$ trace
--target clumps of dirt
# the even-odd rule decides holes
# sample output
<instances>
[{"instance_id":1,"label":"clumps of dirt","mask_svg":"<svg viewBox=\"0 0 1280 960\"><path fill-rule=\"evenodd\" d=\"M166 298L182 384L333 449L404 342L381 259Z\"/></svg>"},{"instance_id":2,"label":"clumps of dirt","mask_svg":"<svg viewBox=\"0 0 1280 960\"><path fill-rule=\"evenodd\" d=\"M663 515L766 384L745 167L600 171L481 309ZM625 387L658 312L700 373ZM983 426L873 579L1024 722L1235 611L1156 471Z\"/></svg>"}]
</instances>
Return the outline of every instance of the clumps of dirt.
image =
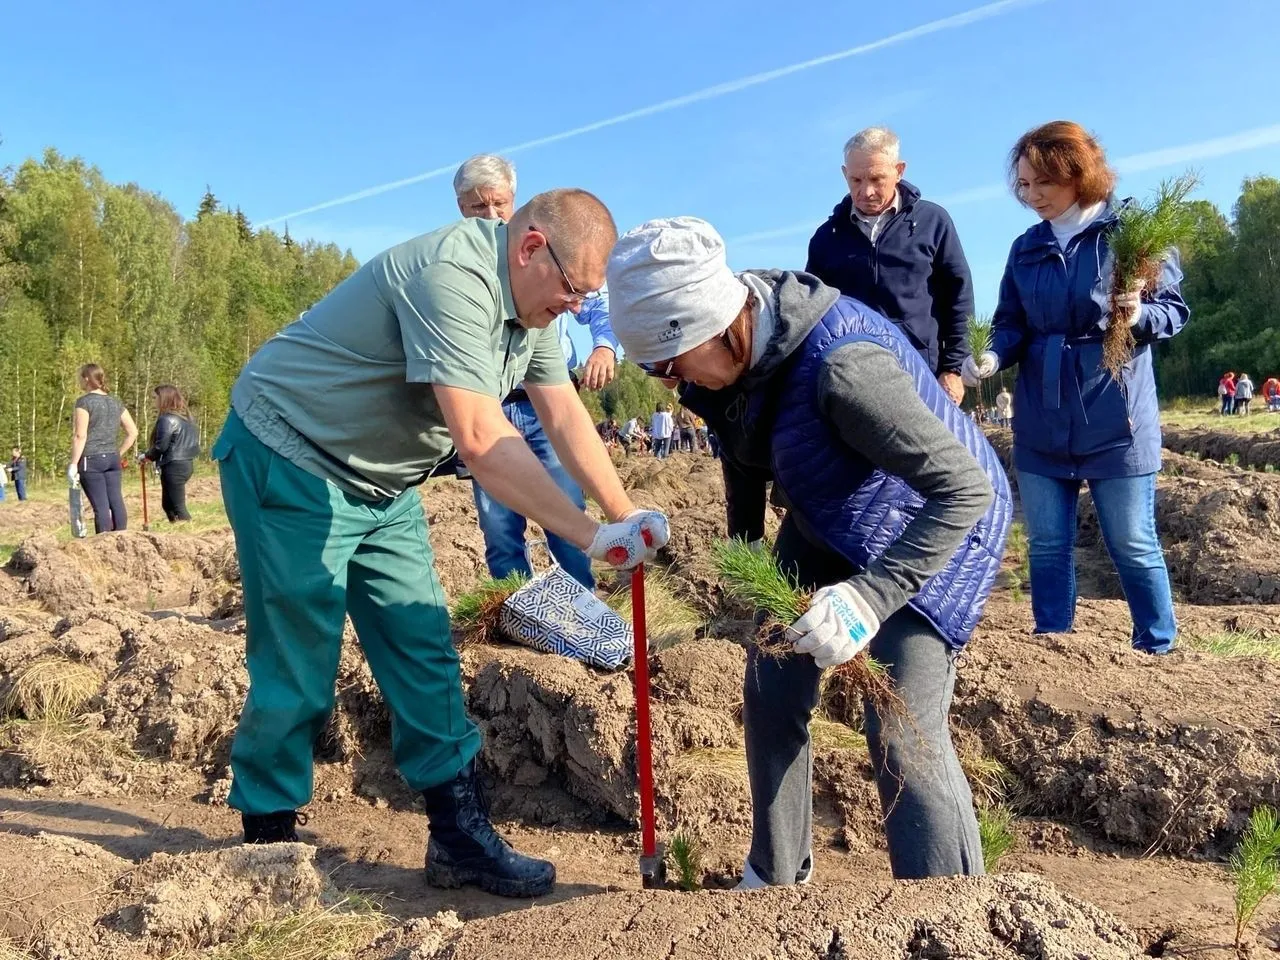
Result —
<instances>
[{"instance_id":1,"label":"clumps of dirt","mask_svg":"<svg viewBox=\"0 0 1280 960\"><path fill-rule=\"evenodd\" d=\"M633 679L629 674L602 674L573 661L518 649L475 645L464 658L469 676L469 709L485 734L481 757L495 777L495 814L549 824L619 820L634 824L638 816L635 750ZM752 819L741 718L745 655L741 646L722 640L695 640L679 644L652 656L653 698L651 702L656 805L664 829L686 828L704 839L739 835ZM814 778L823 808L842 825L842 838L851 848L866 849L881 844L880 811L865 750L829 743L816 751Z\"/></svg>"},{"instance_id":2,"label":"clumps of dirt","mask_svg":"<svg viewBox=\"0 0 1280 960\"><path fill-rule=\"evenodd\" d=\"M1252 434L1229 431L1221 431L1206 427L1192 428L1164 428L1162 438L1163 446L1180 454L1197 456L1201 459L1263 469L1269 466L1280 471L1280 429Z\"/></svg>"},{"instance_id":3,"label":"clumps of dirt","mask_svg":"<svg viewBox=\"0 0 1280 960\"><path fill-rule=\"evenodd\" d=\"M1253 807L1280 802L1280 731L1275 724L1276 689L1280 686L1280 665L1259 659L1243 667L1239 661L1184 650L1160 658L1130 650L1128 607L1120 601L1081 601L1072 635L1040 636L1028 634L1024 607L996 597L988 604L986 617L960 671L953 717L980 735L988 752L1014 772L1026 812L1046 815L1080 825L1116 843L1146 851L1188 856L1220 856L1235 844Z\"/></svg>"},{"instance_id":4,"label":"clumps of dirt","mask_svg":"<svg viewBox=\"0 0 1280 960\"><path fill-rule=\"evenodd\" d=\"M1280 553L1275 546L1280 540L1280 476L1209 468L1181 458L1178 463L1166 463L1166 470L1181 469L1181 475L1164 475L1158 479L1156 517L1174 590L1186 601L1206 605L1249 603L1280 604ZM1118 581L1102 540L1091 498L1081 499L1081 534L1079 542L1086 564L1104 584L1113 581L1103 595L1120 596ZM1216 475L1203 476L1202 470L1215 469Z\"/></svg>"},{"instance_id":5,"label":"clumps of dirt","mask_svg":"<svg viewBox=\"0 0 1280 960\"><path fill-rule=\"evenodd\" d=\"M44 958L74 957L78 960L115 960L182 955L221 945L262 939L265 929L300 915L314 918L325 910L340 906L343 901L314 866L315 848L300 843L236 847L181 855L157 854L137 866L91 844L62 836L0 834L0 870L10 869L9 864L22 864L22 875L4 889L21 889L26 896L10 901L0 913L0 932ZM384 924L370 925L361 945L374 937Z\"/></svg>"},{"instance_id":6,"label":"clumps of dirt","mask_svg":"<svg viewBox=\"0 0 1280 960\"><path fill-rule=\"evenodd\" d=\"M729 957L767 960L897 960L902 957L957 958L1025 958L1115 960L1141 957L1141 946L1120 922L1099 909L1056 890L1047 880L1024 873L998 876L903 882L879 881L859 886L783 887L749 893L709 892L691 895L647 892L611 893L470 922L453 931L431 923L420 943L392 953L365 953L360 960L469 960L517 953L532 944L562 960L585 960L606 954L615 960L671 956L700 960Z\"/></svg>"},{"instance_id":7,"label":"clumps of dirt","mask_svg":"<svg viewBox=\"0 0 1280 960\"><path fill-rule=\"evenodd\" d=\"M20 576L30 598L56 614L69 615L109 603L141 610L190 607L223 578L232 556L229 531L200 535L134 533L129 531L60 544L51 534L37 534L23 541L7 565L8 572Z\"/></svg>"},{"instance_id":8,"label":"clumps of dirt","mask_svg":"<svg viewBox=\"0 0 1280 960\"><path fill-rule=\"evenodd\" d=\"M92 923L99 911L99 903L117 879L134 865L93 844L60 835L41 833L31 836L0 831L0 889L6 892L0 908L0 941L23 943L57 938L56 929L79 928Z\"/></svg>"},{"instance_id":9,"label":"clumps of dirt","mask_svg":"<svg viewBox=\"0 0 1280 960\"><path fill-rule=\"evenodd\" d=\"M302 843L233 847L216 851L179 855L157 854L122 878L114 890L124 905L116 909L106 924L135 940L146 940L149 953L170 954L180 949L203 948L230 940L254 925L319 905L326 890L323 878L314 866L315 848Z\"/></svg>"}]
</instances>

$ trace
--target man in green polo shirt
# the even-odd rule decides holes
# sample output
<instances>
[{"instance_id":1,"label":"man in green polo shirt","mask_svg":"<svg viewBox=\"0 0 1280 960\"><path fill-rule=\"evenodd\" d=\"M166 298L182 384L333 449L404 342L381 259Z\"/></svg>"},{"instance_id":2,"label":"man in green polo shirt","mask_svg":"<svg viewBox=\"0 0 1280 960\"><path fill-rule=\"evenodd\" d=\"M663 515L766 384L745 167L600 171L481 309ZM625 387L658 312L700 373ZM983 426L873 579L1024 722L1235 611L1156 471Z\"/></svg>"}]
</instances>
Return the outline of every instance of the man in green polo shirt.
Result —
<instances>
[{"instance_id":1,"label":"man in green polo shirt","mask_svg":"<svg viewBox=\"0 0 1280 960\"><path fill-rule=\"evenodd\" d=\"M297 810L312 798L312 747L334 706L336 676L344 622L349 613L391 715L393 755L408 784L423 792L430 825L426 877L435 886L474 883L498 895L539 896L554 886L554 865L517 854L491 828L473 763L480 736L465 712L459 669L417 487L455 446L479 482L499 501L622 570L651 559L668 538L665 517L633 508L573 386L551 322L564 309L576 310L603 283L605 262L618 234L602 202L583 190L558 190L538 195L505 223L468 219L398 245L372 259L254 354L232 390L232 411L212 453L220 465L224 501L235 536L244 587L250 688L232 749L232 806L241 811L246 843L296 840ZM499 400L522 380L561 460L611 521L600 525L568 500L503 415Z\"/></svg>"}]
</instances>

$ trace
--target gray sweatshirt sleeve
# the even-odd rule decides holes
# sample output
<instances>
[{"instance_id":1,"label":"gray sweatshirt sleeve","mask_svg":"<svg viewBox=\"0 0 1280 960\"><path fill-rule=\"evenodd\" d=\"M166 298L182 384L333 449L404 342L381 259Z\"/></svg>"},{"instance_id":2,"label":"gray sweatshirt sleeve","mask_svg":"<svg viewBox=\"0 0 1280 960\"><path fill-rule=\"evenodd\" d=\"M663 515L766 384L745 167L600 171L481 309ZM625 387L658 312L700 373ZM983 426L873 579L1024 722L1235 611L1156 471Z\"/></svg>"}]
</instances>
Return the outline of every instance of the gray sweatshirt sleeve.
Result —
<instances>
[{"instance_id":1,"label":"gray sweatshirt sleeve","mask_svg":"<svg viewBox=\"0 0 1280 960\"><path fill-rule=\"evenodd\" d=\"M941 570L991 504L994 495L991 483L977 460L918 396L912 380L887 349L862 341L840 347L825 359L818 381L819 409L847 445L879 468L902 479L925 499L923 507L884 554L850 581L882 622L918 593L926 581Z\"/></svg>"}]
</instances>

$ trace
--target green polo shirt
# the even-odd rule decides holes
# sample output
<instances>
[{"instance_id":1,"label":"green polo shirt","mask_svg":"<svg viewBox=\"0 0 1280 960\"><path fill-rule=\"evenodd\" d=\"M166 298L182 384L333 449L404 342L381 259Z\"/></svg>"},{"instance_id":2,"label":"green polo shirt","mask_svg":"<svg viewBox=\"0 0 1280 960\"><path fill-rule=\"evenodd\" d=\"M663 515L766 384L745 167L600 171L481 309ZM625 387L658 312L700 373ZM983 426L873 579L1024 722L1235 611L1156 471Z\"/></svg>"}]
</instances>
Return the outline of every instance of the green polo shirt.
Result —
<instances>
[{"instance_id":1,"label":"green polo shirt","mask_svg":"<svg viewBox=\"0 0 1280 960\"><path fill-rule=\"evenodd\" d=\"M266 342L245 367L232 390L232 406L249 430L268 447L304 469L365 500L393 497L422 482L453 445L431 385L460 387L501 400L518 383L555 384L568 381L567 367L554 328L527 330L516 322L507 264L507 227L499 221L467 219L402 243L373 258L290 325Z\"/></svg>"}]
</instances>

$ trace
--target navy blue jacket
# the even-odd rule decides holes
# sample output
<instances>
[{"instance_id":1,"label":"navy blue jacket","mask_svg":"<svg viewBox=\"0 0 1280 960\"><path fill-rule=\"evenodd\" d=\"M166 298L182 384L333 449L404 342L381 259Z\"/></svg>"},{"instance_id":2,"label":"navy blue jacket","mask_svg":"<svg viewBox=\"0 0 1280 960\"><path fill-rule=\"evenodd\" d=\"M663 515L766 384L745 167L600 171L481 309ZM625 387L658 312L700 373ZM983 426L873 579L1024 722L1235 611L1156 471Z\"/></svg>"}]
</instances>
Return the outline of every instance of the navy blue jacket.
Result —
<instances>
[{"instance_id":1,"label":"navy blue jacket","mask_svg":"<svg viewBox=\"0 0 1280 960\"><path fill-rule=\"evenodd\" d=\"M909 539L908 527L928 501L900 477L885 471L844 440L821 403L824 361L850 344L865 343L884 350L907 376L926 406L976 462L995 495L979 503L975 524L956 538L960 545L938 557L931 576L922 575L916 591L902 599L928 619L953 649L968 642L997 575L1012 511L1008 479L980 428L950 401L923 360L895 326L863 304L849 298L818 300L826 289L820 286L814 299L826 306L815 316L781 306L779 330L762 359L736 387L718 391L686 386L681 402L704 417L721 441L731 512L747 477L768 475L805 537L848 559L859 575L867 572L901 539ZM782 275L783 297L808 278ZM738 532L731 514L730 533ZM757 493L762 511L763 488Z\"/></svg>"},{"instance_id":2,"label":"navy blue jacket","mask_svg":"<svg viewBox=\"0 0 1280 960\"><path fill-rule=\"evenodd\" d=\"M993 346L1002 368L1019 365L1014 404L1014 464L1018 469L1051 477L1097 479L1142 475L1160 470L1161 435L1151 344L1175 336L1187 321L1190 312L1180 293L1181 272L1177 250L1170 250L1155 291L1145 292L1135 335L1138 346L1118 385L1101 365L1103 327L1098 326L1107 312L1111 270L1106 234L1116 221L1118 207L1110 204L1101 217L1070 241L1064 254L1054 237L1049 223L1041 220L1013 243L1000 288L999 303L994 319Z\"/></svg>"},{"instance_id":3,"label":"navy blue jacket","mask_svg":"<svg viewBox=\"0 0 1280 960\"><path fill-rule=\"evenodd\" d=\"M969 351L966 334L968 317L975 311L971 274L953 222L943 207L922 199L918 189L906 181L899 181L900 210L882 228L874 245L852 218L852 198L846 195L810 240L806 270L845 295L865 303L894 322L927 361L933 372L958 372Z\"/></svg>"}]
</instances>

